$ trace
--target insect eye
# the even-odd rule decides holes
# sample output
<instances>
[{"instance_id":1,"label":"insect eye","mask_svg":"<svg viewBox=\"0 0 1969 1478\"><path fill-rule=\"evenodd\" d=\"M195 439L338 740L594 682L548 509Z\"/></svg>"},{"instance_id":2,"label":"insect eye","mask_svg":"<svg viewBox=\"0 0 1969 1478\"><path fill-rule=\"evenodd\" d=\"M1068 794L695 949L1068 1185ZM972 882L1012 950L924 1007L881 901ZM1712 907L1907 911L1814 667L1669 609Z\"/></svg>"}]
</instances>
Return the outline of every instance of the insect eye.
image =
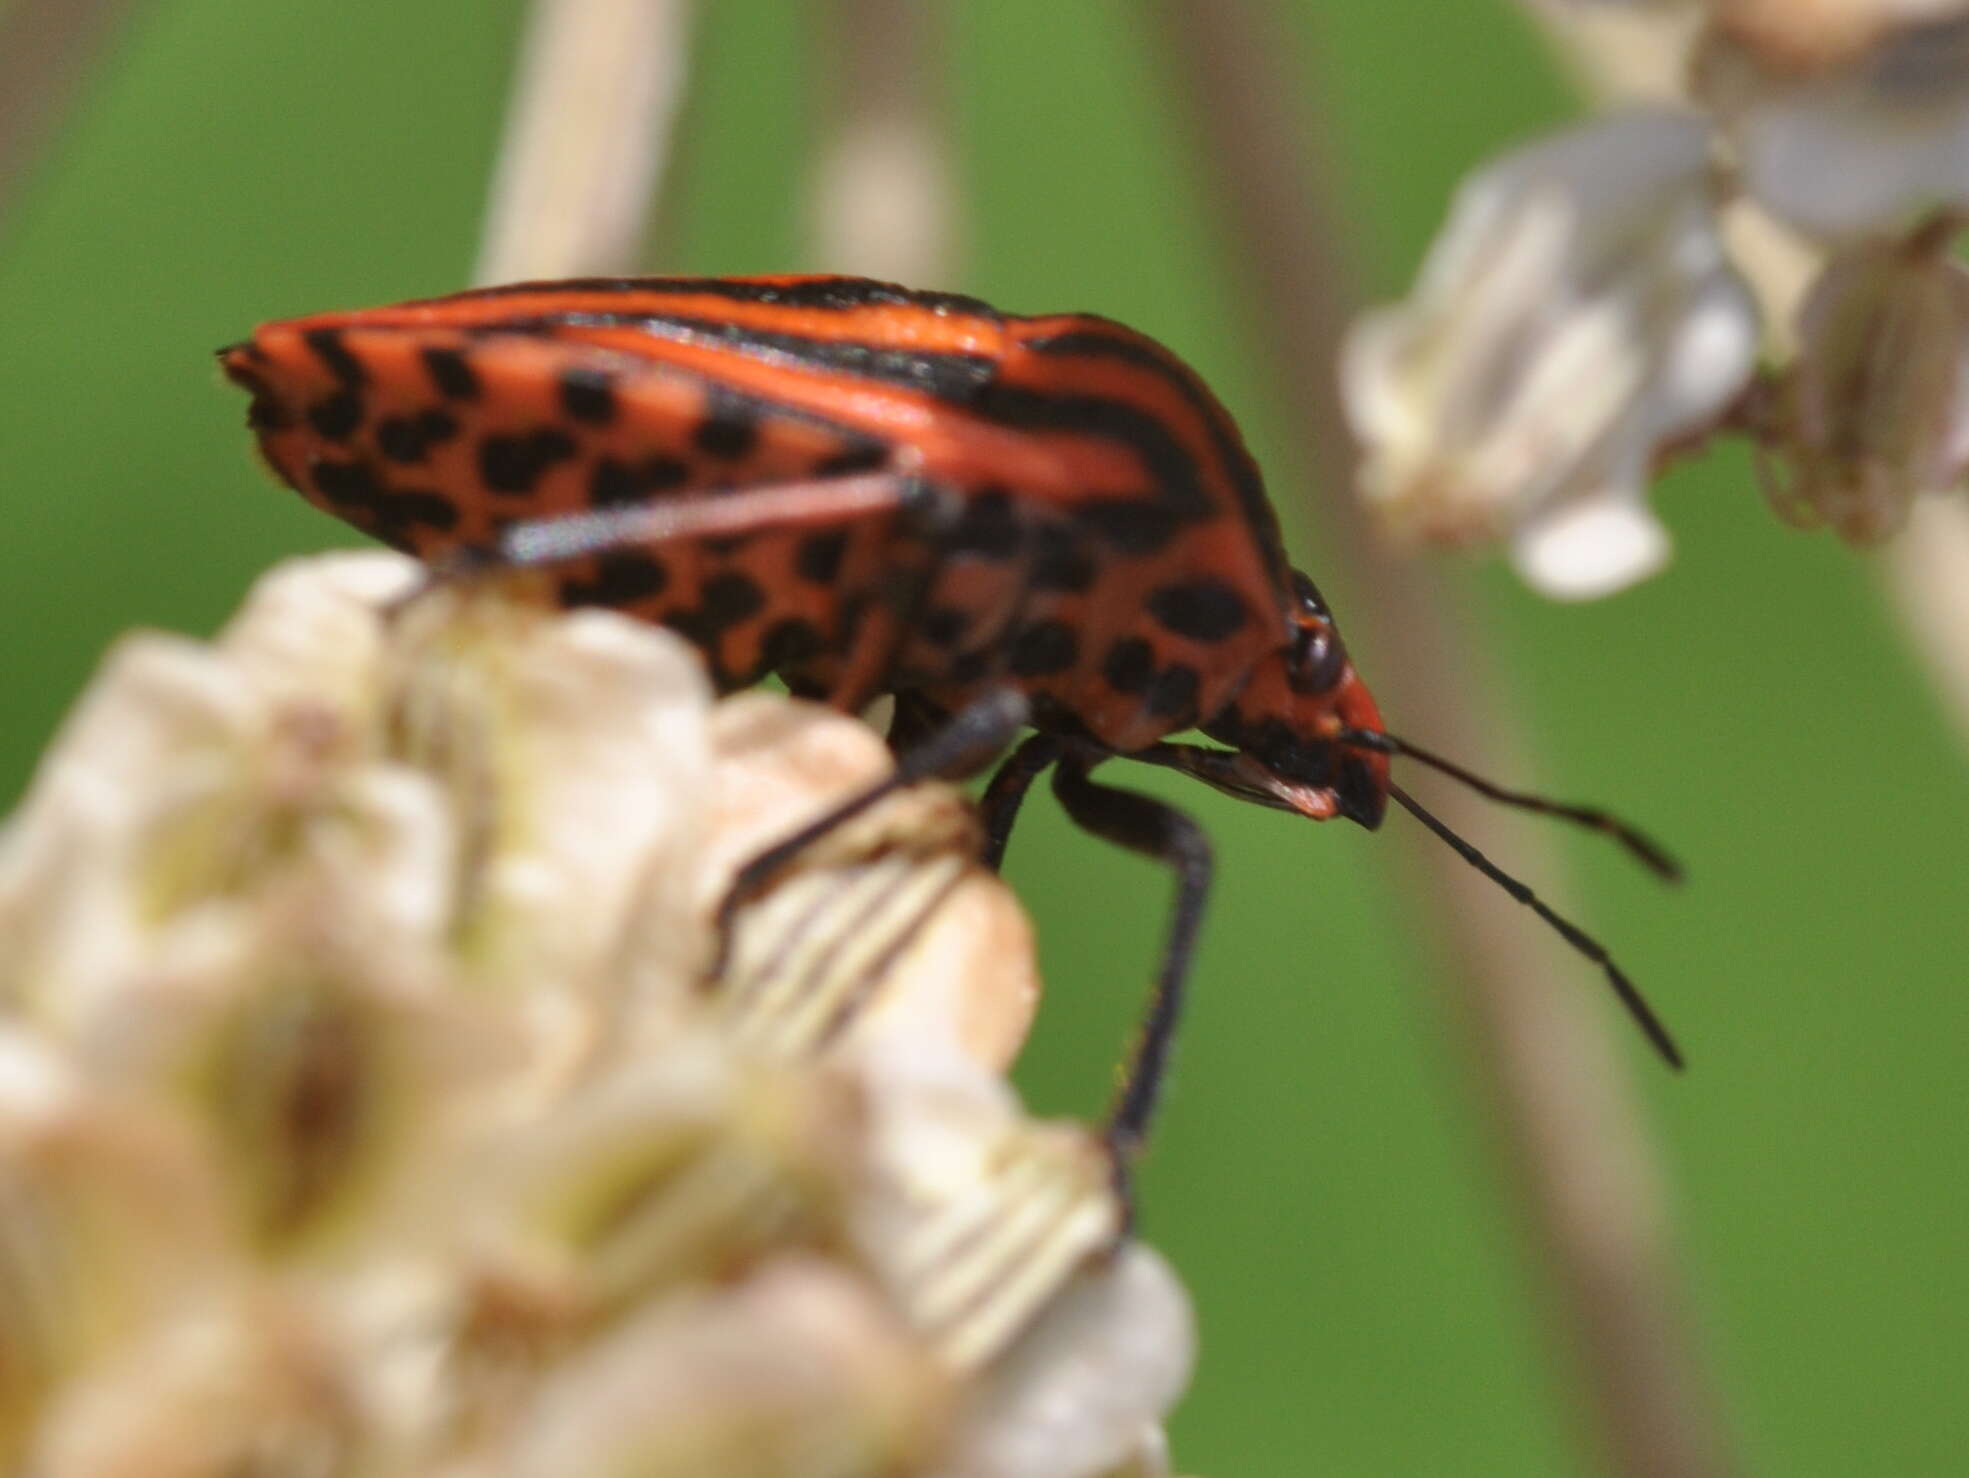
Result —
<instances>
[{"instance_id":1,"label":"insect eye","mask_svg":"<svg viewBox=\"0 0 1969 1478\"><path fill-rule=\"evenodd\" d=\"M1291 656L1290 673L1291 686L1297 691L1316 694L1330 692L1339 684L1348 660L1345 647L1336 630L1324 622L1308 622L1298 627Z\"/></svg>"}]
</instances>

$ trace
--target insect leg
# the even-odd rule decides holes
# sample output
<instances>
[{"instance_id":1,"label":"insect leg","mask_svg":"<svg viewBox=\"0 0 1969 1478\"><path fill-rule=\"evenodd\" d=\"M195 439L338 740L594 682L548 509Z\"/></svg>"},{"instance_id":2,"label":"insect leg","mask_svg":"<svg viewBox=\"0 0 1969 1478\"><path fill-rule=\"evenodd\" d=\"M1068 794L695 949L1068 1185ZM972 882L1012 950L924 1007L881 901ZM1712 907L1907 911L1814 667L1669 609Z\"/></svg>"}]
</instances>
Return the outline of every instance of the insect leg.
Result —
<instances>
[{"instance_id":1,"label":"insect leg","mask_svg":"<svg viewBox=\"0 0 1969 1478\"><path fill-rule=\"evenodd\" d=\"M1041 733L1030 736L1002 763L987 786L981 801L985 837L981 860L995 872L1000 867L1013 825L1032 784L1062 753L1066 742L1053 735Z\"/></svg>"},{"instance_id":2,"label":"insect leg","mask_svg":"<svg viewBox=\"0 0 1969 1478\"><path fill-rule=\"evenodd\" d=\"M1071 818L1088 832L1167 865L1176 876L1176 899L1155 983L1135 1042L1124 1067L1120 1087L1107 1122L1106 1138L1114 1156L1125 1209L1132 1216L1127 1177L1130 1164L1144 1146L1166 1073L1181 1012L1185 983L1212 876L1212 850L1200 827L1187 816L1157 799L1093 782L1088 772L1105 755L1076 748L1066 752L1054 774L1053 789Z\"/></svg>"},{"instance_id":3,"label":"insect leg","mask_svg":"<svg viewBox=\"0 0 1969 1478\"><path fill-rule=\"evenodd\" d=\"M719 905L714 921L719 943L711 975L721 974L730 948L731 926L738 910L766 890L800 854L890 794L923 780L966 772L1005 747L1028 719L1029 705L1023 693L1009 687L993 689L954 714L938 732L900 758L889 776L868 786L751 859L738 872Z\"/></svg>"},{"instance_id":4,"label":"insect leg","mask_svg":"<svg viewBox=\"0 0 1969 1478\"><path fill-rule=\"evenodd\" d=\"M886 740L893 755L900 755L908 752L927 740L947 722L948 714L933 705L919 693L908 692L895 695L894 711L886 735Z\"/></svg>"},{"instance_id":5,"label":"insect leg","mask_svg":"<svg viewBox=\"0 0 1969 1478\"><path fill-rule=\"evenodd\" d=\"M427 587L459 579L511 571L551 568L585 558L672 542L842 525L898 511L919 495L921 481L898 472L875 472L680 493L636 504L515 522L502 530L494 546L462 548L431 564Z\"/></svg>"}]
</instances>

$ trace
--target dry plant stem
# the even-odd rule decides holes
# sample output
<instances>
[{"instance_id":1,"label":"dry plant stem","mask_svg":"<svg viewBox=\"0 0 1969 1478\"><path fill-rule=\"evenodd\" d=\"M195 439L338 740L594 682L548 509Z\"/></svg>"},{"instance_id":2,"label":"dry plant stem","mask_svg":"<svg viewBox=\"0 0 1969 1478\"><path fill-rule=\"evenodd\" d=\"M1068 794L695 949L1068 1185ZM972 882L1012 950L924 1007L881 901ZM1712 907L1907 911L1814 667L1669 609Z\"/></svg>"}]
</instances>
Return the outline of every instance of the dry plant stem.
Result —
<instances>
[{"instance_id":1,"label":"dry plant stem","mask_svg":"<svg viewBox=\"0 0 1969 1478\"><path fill-rule=\"evenodd\" d=\"M28 177L35 151L52 136L64 111L81 87L98 52L114 33L116 24L132 8L129 0L17 0L0 10L0 228L5 226L15 194Z\"/></svg>"},{"instance_id":2,"label":"dry plant stem","mask_svg":"<svg viewBox=\"0 0 1969 1478\"><path fill-rule=\"evenodd\" d=\"M635 266L688 72L689 0L537 0L528 24L474 279L482 283L628 271Z\"/></svg>"},{"instance_id":3,"label":"dry plant stem","mask_svg":"<svg viewBox=\"0 0 1969 1478\"><path fill-rule=\"evenodd\" d=\"M822 10L830 49L822 93L821 146L815 162L810 203L811 232L817 264L825 269L932 287L955 280L957 214L941 82L945 60L942 11L914 0L834 0ZM888 728L894 701L883 695L862 716L878 728Z\"/></svg>"},{"instance_id":4,"label":"dry plant stem","mask_svg":"<svg viewBox=\"0 0 1969 1478\"><path fill-rule=\"evenodd\" d=\"M1584 90L1613 101L1668 101L1684 96L1689 49L1704 17L1702 9L1693 5L1677 9L1657 6L1581 5L1571 0L1519 0L1519 8L1527 13L1544 36L1556 57Z\"/></svg>"},{"instance_id":5,"label":"dry plant stem","mask_svg":"<svg viewBox=\"0 0 1969 1478\"><path fill-rule=\"evenodd\" d=\"M1717 1405L1695 1351L1671 1252L1660 1175L1602 1006L1589 998L1590 974L1533 928L1484 881L1418 830L1392 827L1429 881L1421 900L1442 946L1444 977L1467 984L1474 1056L1531 1225L1554 1277L1557 1311L1579 1360L1608 1469L1627 1478L1706 1478L1732 1471ZM1293 420L1306 428L1308 461L1326 496L1316 511L1330 565L1347 573L1345 607L1371 637L1384 697L1402 729L1480 770L1521 778L1526 772L1469 621L1431 568L1387 556L1351 496L1352 447L1335 395L1336 346L1357 303L1329 150L1305 147L1308 121L1298 100L1319 94L1278 62L1290 49L1281 16L1253 0L1157 0L1151 8L1170 65L1178 74L1235 234L1248 256L1252 328ZM1550 882L1558 859L1499 813L1462 796L1439 796L1431 804L1523 874Z\"/></svg>"},{"instance_id":6,"label":"dry plant stem","mask_svg":"<svg viewBox=\"0 0 1969 1478\"><path fill-rule=\"evenodd\" d=\"M1958 499L1926 498L1915 503L1907 529L1885 550L1884 571L1890 593L1909 637L1926 662L1932 680L1957 729L1958 737L1969 741L1969 537L1969 512Z\"/></svg>"},{"instance_id":7,"label":"dry plant stem","mask_svg":"<svg viewBox=\"0 0 1969 1478\"><path fill-rule=\"evenodd\" d=\"M942 107L942 19L938 8L909 0L834 0L821 11L828 21L829 75L824 91L823 138L814 184L812 218L817 261L825 269L932 286L950 279L956 253L954 196Z\"/></svg>"}]
</instances>

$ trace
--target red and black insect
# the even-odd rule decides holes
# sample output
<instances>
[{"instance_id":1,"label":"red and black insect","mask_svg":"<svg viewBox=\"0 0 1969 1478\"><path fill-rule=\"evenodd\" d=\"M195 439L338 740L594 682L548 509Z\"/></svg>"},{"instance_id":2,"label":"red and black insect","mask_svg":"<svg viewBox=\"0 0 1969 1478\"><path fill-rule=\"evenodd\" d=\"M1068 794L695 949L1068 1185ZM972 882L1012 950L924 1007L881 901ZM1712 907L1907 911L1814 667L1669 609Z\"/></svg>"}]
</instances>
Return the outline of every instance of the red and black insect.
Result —
<instances>
[{"instance_id":1,"label":"red and black insect","mask_svg":"<svg viewBox=\"0 0 1969 1478\"><path fill-rule=\"evenodd\" d=\"M1157 984L1110 1126L1123 1158L1141 1143L1155 1104L1210 874L1210 851L1196 824L1164 803L1091 780L1094 766L1115 756L1173 767L1238 797L1310 817L1378 826L1391 796L1600 965L1627 1008L1669 1062L1681 1061L1664 1027L1601 948L1448 830L1388 778L1388 756L1410 755L1503 800L1609 831L1658 872L1674 872L1657 848L1604 813L1501 790L1386 732L1319 593L1288 565L1259 472L1230 416L1193 371L1156 341L1097 316L1007 316L974 299L845 277L571 280L493 288L394 307L276 322L220 354L226 373L253 394L249 420L274 471L324 510L440 567L545 567L565 604L607 604L672 627L697 645L723 689L778 673L792 689L851 711L883 691L898 697L898 775L753 863L733 897L753 891L812 838L900 783L974 766L1032 727L984 793L988 848L995 863L1027 787L1050 766L1063 807L1085 829L1171 865L1179 897ZM1168 742L1194 727L1226 748Z\"/></svg>"}]
</instances>

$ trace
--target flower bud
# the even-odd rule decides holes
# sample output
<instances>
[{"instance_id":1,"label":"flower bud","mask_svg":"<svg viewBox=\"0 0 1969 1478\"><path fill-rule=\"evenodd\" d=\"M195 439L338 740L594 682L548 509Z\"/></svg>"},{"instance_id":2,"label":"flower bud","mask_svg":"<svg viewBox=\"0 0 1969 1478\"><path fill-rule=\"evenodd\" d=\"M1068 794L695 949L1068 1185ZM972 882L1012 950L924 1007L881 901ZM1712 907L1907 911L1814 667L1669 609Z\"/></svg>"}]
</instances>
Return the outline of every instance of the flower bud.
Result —
<instances>
[{"instance_id":1,"label":"flower bud","mask_svg":"<svg viewBox=\"0 0 1969 1478\"><path fill-rule=\"evenodd\" d=\"M1762 464L1767 492L1782 516L1805 526L1828 526L1853 543L1876 542L1901 528L1913 498L1957 484L1969 459L1969 274L1934 243L1872 241L1832 259L1812 287L1798 316L1799 355L1779 387L1776 426L1768 431Z\"/></svg>"}]
</instances>

